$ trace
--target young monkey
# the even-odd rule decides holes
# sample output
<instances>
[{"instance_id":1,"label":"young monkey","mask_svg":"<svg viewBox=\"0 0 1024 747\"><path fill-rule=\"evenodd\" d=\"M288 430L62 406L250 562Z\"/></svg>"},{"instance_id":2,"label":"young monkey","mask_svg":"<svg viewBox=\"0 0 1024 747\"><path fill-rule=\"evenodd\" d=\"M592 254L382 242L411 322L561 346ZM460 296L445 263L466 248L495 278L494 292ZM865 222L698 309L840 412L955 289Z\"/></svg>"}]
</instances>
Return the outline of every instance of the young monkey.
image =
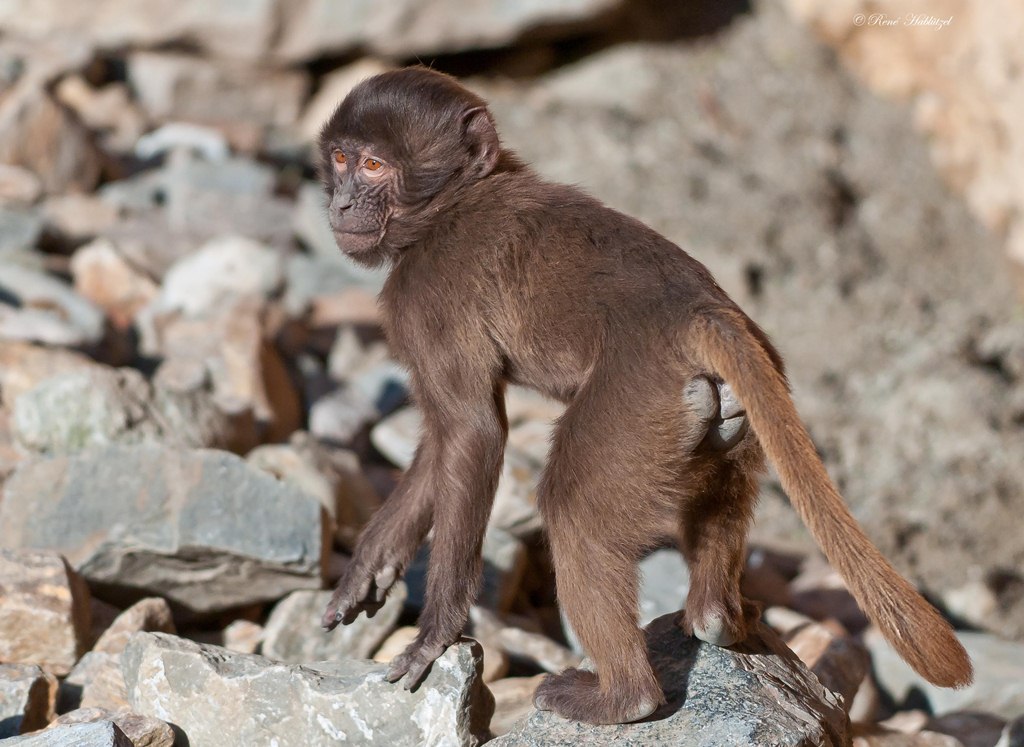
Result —
<instances>
[{"instance_id":1,"label":"young monkey","mask_svg":"<svg viewBox=\"0 0 1024 747\"><path fill-rule=\"evenodd\" d=\"M596 673L573 669L547 678L536 692L535 706L591 723L625 723L650 715L664 699L637 624L637 563L667 520L677 522L692 581L681 627L703 640L725 646L744 640L753 621L739 591L746 535L767 453L801 518L870 618L904 659L930 682L962 687L973 679L970 661L945 620L894 570L861 530L832 484L790 398L781 358L764 334L721 289L705 267L658 233L571 187L546 182L501 145L485 102L448 76L422 68L408 68L367 79L350 92L323 129L320 141L322 178L330 199L329 217L339 248L359 263L391 268L381 295L385 332L395 356L411 371L412 393L425 418L421 443L401 484L364 530L322 621L328 628L377 611L428 532L434 528L426 598L416 640L391 663L387 677L415 687L431 664L461 634L482 568L481 546L500 470L507 429L503 394L507 382L529 386L568 405L557 425L537 498L552 548L559 601L596 668Z\"/></svg>"}]
</instances>

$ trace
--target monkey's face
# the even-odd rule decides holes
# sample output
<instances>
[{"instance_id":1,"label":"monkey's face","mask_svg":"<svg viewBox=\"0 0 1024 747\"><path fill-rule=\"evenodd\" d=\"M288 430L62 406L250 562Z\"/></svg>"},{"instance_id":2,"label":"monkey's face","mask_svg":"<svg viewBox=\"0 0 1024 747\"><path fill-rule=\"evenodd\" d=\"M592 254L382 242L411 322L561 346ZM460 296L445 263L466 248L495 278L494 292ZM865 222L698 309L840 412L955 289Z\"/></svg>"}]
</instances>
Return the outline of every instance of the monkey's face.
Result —
<instances>
[{"instance_id":1,"label":"monkey's face","mask_svg":"<svg viewBox=\"0 0 1024 747\"><path fill-rule=\"evenodd\" d=\"M408 68L368 78L353 89L326 124L320 136L320 171L329 199L329 218L338 246L350 257L373 266L396 257L402 250L420 240L434 228L467 187L490 174L497 162L500 148L493 122L484 101L448 76L422 68Z\"/></svg>"}]
</instances>

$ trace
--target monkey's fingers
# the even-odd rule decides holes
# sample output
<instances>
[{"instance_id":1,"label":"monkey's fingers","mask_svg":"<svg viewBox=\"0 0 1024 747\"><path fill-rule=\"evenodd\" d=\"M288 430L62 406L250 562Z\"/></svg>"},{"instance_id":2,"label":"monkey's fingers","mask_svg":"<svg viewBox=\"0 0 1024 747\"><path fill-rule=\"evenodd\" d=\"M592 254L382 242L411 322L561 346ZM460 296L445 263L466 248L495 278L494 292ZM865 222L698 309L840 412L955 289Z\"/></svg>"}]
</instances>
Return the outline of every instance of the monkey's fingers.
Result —
<instances>
[{"instance_id":1,"label":"monkey's fingers","mask_svg":"<svg viewBox=\"0 0 1024 747\"><path fill-rule=\"evenodd\" d=\"M447 648L444 644L431 644L423 643L417 640L412 643L403 653L393 659L385 676L388 681L394 683L404 677L403 687L407 690L412 690L420 683L427 673L434 661L444 653Z\"/></svg>"}]
</instances>

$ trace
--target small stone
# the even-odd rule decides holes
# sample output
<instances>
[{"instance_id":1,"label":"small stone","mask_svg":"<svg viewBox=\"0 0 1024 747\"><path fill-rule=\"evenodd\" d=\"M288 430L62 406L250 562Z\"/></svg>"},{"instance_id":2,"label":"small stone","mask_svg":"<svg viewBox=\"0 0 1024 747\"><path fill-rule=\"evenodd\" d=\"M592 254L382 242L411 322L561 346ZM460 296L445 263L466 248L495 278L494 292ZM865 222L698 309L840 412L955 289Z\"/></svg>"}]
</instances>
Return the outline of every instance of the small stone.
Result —
<instances>
[{"instance_id":1,"label":"small stone","mask_svg":"<svg viewBox=\"0 0 1024 747\"><path fill-rule=\"evenodd\" d=\"M92 723L59 725L28 735L9 740L7 744L18 747L67 747L71 744L75 747L136 747L132 742L114 722L105 720Z\"/></svg>"},{"instance_id":2,"label":"small stone","mask_svg":"<svg viewBox=\"0 0 1024 747\"><path fill-rule=\"evenodd\" d=\"M309 414L309 430L315 436L328 442L340 444L351 444L364 427L379 418L379 413L373 405L348 387L341 387L319 398L312 404Z\"/></svg>"},{"instance_id":3,"label":"small stone","mask_svg":"<svg viewBox=\"0 0 1024 747\"><path fill-rule=\"evenodd\" d=\"M142 160L152 159L182 149L190 151L204 160L216 162L226 160L230 154L230 148L222 133L213 128L181 122L173 122L164 125L138 139L135 148L135 155Z\"/></svg>"},{"instance_id":4,"label":"small stone","mask_svg":"<svg viewBox=\"0 0 1024 747\"><path fill-rule=\"evenodd\" d=\"M0 664L0 739L4 739L45 727L54 717L54 710L57 682L53 675L34 665Z\"/></svg>"},{"instance_id":5,"label":"small stone","mask_svg":"<svg viewBox=\"0 0 1024 747\"><path fill-rule=\"evenodd\" d=\"M808 623L783 636L785 643L816 676L826 688L842 696L845 708L849 709L861 683L867 674L871 658L864 646L854 639L847 636L839 636L824 626L816 623Z\"/></svg>"},{"instance_id":6,"label":"small stone","mask_svg":"<svg viewBox=\"0 0 1024 747\"><path fill-rule=\"evenodd\" d=\"M969 655L974 666L975 679L971 685L957 690L937 687L926 682L903 662L875 629L871 629L862 637L872 657L874 674L881 688L899 704L912 692L926 700L931 712L938 715L961 711L981 711L1007 719L1019 716L1024 709L1024 643L1003 640L993 635L979 632L957 631L957 636Z\"/></svg>"},{"instance_id":7,"label":"small stone","mask_svg":"<svg viewBox=\"0 0 1024 747\"><path fill-rule=\"evenodd\" d=\"M544 525L537 506L537 487L540 471L534 462L511 444L507 448L489 522L489 528L501 529L521 539L536 536Z\"/></svg>"},{"instance_id":8,"label":"small stone","mask_svg":"<svg viewBox=\"0 0 1024 747\"><path fill-rule=\"evenodd\" d=\"M10 405L22 394L33 388L42 381L58 374L87 369L99 369L103 368L86 356L69 350L50 348L23 342L5 342L0 348L0 394L6 404Z\"/></svg>"},{"instance_id":9,"label":"small stone","mask_svg":"<svg viewBox=\"0 0 1024 747\"><path fill-rule=\"evenodd\" d=\"M89 591L82 578L69 567L67 562L57 554L14 549L9 541L0 542L0 594L0 661L15 664L34 664L58 676L67 674L84 650L90 633ZM0 503L4 508L9 502L5 497Z\"/></svg>"},{"instance_id":10,"label":"small stone","mask_svg":"<svg viewBox=\"0 0 1024 747\"><path fill-rule=\"evenodd\" d=\"M0 257L14 251L35 248L45 226L43 218L36 211L0 206Z\"/></svg>"},{"instance_id":11,"label":"small stone","mask_svg":"<svg viewBox=\"0 0 1024 747\"><path fill-rule=\"evenodd\" d=\"M433 664L426 678L413 693L383 680L386 665L349 659L309 666L286 665L258 656L249 656L164 635L143 633L135 636L125 652L123 665L133 710L165 719L181 728L194 746L265 743L271 734L281 747L336 744L439 745L478 745L487 737L487 724L493 711L493 699L481 679L481 651L474 642L457 643ZM268 723L268 708L280 716Z\"/></svg>"},{"instance_id":12,"label":"small stone","mask_svg":"<svg viewBox=\"0 0 1024 747\"><path fill-rule=\"evenodd\" d=\"M109 83L100 88L95 88L88 84L82 75L68 75L60 81L55 90L56 97L64 105L74 111L77 116L91 131L101 131L103 144L106 149L124 152L130 151L133 145L146 128L145 118L135 104L128 86L120 82Z\"/></svg>"},{"instance_id":13,"label":"small stone","mask_svg":"<svg viewBox=\"0 0 1024 747\"><path fill-rule=\"evenodd\" d=\"M521 587L527 563L527 549L524 543L511 534L500 529L492 528L485 533L482 550L484 565L483 580L477 598L477 604L499 612L509 611L516 599Z\"/></svg>"},{"instance_id":14,"label":"small stone","mask_svg":"<svg viewBox=\"0 0 1024 747\"><path fill-rule=\"evenodd\" d=\"M64 712L81 708L99 707L120 710L128 708L125 684L120 665L121 659L120 654L90 651L83 656L60 685L58 710Z\"/></svg>"},{"instance_id":15,"label":"small stone","mask_svg":"<svg viewBox=\"0 0 1024 747\"><path fill-rule=\"evenodd\" d=\"M293 592L275 606L265 626L262 654L271 659L288 663L302 664L346 658L365 659L371 656L392 631L402 610L407 593L404 583L398 581L392 589L382 609L372 618L361 614L352 624L339 626L331 632L320 628L320 620L332 595L331 591L303 591Z\"/></svg>"},{"instance_id":16,"label":"small stone","mask_svg":"<svg viewBox=\"0 0 1024 747\"><path fill-rule=\"evenodd\" d=\"M38 177L28 169L8 164L0 164L0 203L28 205L36 201L42 193L42 185Z\"/></svg>"},{"instance_id":17,"label":"small stone","mask_svg":"<svg viewBox=\"0 0 1024 747\"><path fill-rule=\"evenodd\" d=\"M557 673L567 668L579 666L583 660L582 656L557 643L545 635L506 624L501 617L485 607L474 605L470 611L474 637L507 654L511 658L525 662L549 672Z\"/></svg>"},{"instance_id":18,"label":"small stone","mask_svg":"<svg viewBox=\"0 0 1024 747\"><path fill-rule=\"evenodd\" d=\"M113 243L105 239L98 239L76 251L71 260L71 270L76 291L104 311L115 327L126 329L132 326L137 313L154 300L159 292L157 285L147 276L132 267L118 251Z\"/></svg>"},{"instance_id":19,"label":"small stone","mask_svg":"<svg viewBox=\"0 0 1024 747\"><path fill-rule=\"evenodd\" d=\"M120 614L105 631L93 647L93 651L114 654L120 654L134 633L143 631L150 632L161 632L174 634L176 630L170 606L162 597L150 597L139 601Z\"/></svg>"},{"instance_id":20,"label":"small stone","mask_svg":"<svg viewBox=\"0 0 1024 747\"><path fill-rule=\"evenodd\" d=\"M68 194L49 197L42 205L41 210L50 230L64 238L67 242L76 244L103 234L111 229L119 219L118 209L96 195L76 194Z\"/></svg>"},{"instance_id":21,"label":"small stone","mask_svg":"<svg viewBox=\"0 0 1024 747\"><path fill-rule=\"evenodd\" d=\"M853 747L965 747L960 741L948 735L925 731L909 734L891 730L875 725L856 725L853 730Z\"/></svg>"},{"instance_id":22,"label":"small stone","mask_svg":"<svg viewBox=\"0 0 1024 747\"><path fill-rule=\"evenodd\" d=\"M795 610L820 621L831 617L839 621L845 629L853 633L861 632L868 624L867 618L846 586L845 581L821 556L812 555L806 562L799 575L792 581L790 606Z\"/></svg>"},{"instance_id":23,"label":"small stone","mask_svg":"<svg viewBox=\"0 0 1024 747\"><path fill-rule=\"evenodd\" d=\"M533 709L533 696L546 675L537 675L532 677L513 677L502 679L489 683L489 688L495 700L495 711L490 724L492 734L499 736L509 733L515 724L530 714Z\"/></svg>"},{"instance_id":24,"label":"small stone","mask_svg":"<svg viewBox=\"0 0 1024 747\"><path fill-rule=\"evenodd\" d=\"M74 710L59 717L50 728L54 729L67 725L111 721L122 730L134 747L174 747L176 737L172 728L166 723L158 719L127 711L114 712L106 708L93 707Z\"/></svg>"},{"instance_id":25,"label":"small stone","mask_svg":"<svg viewBox=\"0 0 1024 747\"><path fill-rule=\"evenodd\" d=\"M1004 729L996 747L1024 747L1024 715L1008 723Z\"/></svg>"},{"instance_id":26,"label":"small stone","mask_svg":"<svg viewBox=\"0 0 1024 747\"><path fill-rule=\"evenodd\" d=\"M404 626L397 629L387 637L373 656L373 661L380 663L388 663L396 656L402 653L415 639L419 631L417 627L409 626Z\"/></svg>"},{"instance_id":27,"label":"small stone","mask_svg":"<svg viewBox=\"0 0 1024 747\"><path fill-rule=\"evenodd\" d=\"M334 257L302 254L294 254L286 260L287 287L283 301L287 313L294 317L308 316L312 327L333 330L345 324L374 324L378 323L377 292L382 281L375 281L367 287L362 286L350 267Z\"/></svg>"},{"instance_id":28,"label":"small stone","mask_svg":"<svg viewBox=\"0 0 1024 747\"><path fill-rule=\"evenodd\" d=\"M97 448L71 456L26 460L4 484L0 508L0 544L10 547L60 548L91 582L103 587L107 597L132 599L146 593L157 594L188 610L203 614L278 599L294 589L318 588L329 544L324 542L324 511L315 499L252 468L235 455L209 450L190 451L142 445Z\"/></svg>"},{"instance_id":29,"label":"small stone","mask_svg":"<svg viewBox=\"0 0 1024 747\"><path fill-rule=\"evenodd\" d=\"M776 745L841 747L849 742L849 723L837 697L825 689L770 629L763 625L745 643L723 649L684 635L676 622L678 612L655 619L646 629L649 654L668 701L651 718L638 723L607 726L593 726L561 718L550 712L534 712L492 743L495 747L543 746L550 747L586 744L673 745Z\"/></svg>"},{"instance_id":30,"label":"small stone","mask_svg":"<svg viewBox=\"0 0 1024 747\"><path fill-rule=\"evenodd\" d=\"M410 465L418 443L422 426L422 416L419 410L413 407L406 407L397 411L379 422L371 431L371 441L378 451L396 466L407 469Z\"/></svg>"},{"instance_id":31,"label":"small stone","mask_svg":"<svg viewBox=\"0 0 1024 747\"><path fill-rule=\"evenodd\" d=\"M688 568L681 552L675 549L666 548L655 551L642 560L639 565L641 579L639 595L640 623L642 627L657 618L680 609L685 604L689 587L689 577Z\"/></svg>"},{"instance_id":32,"label":"small stone","mask_svg":"<svg viewBox=\"0 0 1024 747\"><path fill-rule=\"evenodd\" d=\"M222 637L224 647L231 651L248 654L256 653L262 643L265 635L265 631L263 626L248 620L240 619L232 622L223 630Z\"/></svg>"},{"instance_id":33,"label":"small stone","mask_svg":"<svg viewBox=\"0 0 1024 747\"><path fill-rule=\"evenodd\" d=\"M1006 725L1004 719L983 712L956 712L929 718L925 727L928 731L951 736L957 739L966 747L994 747L999 741Z\"/></svg>"},{"instance_id":34,"label":"small stone","mask_svg":"<svg viewBox=\"0 0 1024 747\"><path fill-rule=\"evenodd\" d=\"M73 291L71 287L49 274L10 263L0 263L0 339L42 342L51 345L80 346L95 345L104 337L104 316L102 311Z\"/></svg>"}]
</instances>

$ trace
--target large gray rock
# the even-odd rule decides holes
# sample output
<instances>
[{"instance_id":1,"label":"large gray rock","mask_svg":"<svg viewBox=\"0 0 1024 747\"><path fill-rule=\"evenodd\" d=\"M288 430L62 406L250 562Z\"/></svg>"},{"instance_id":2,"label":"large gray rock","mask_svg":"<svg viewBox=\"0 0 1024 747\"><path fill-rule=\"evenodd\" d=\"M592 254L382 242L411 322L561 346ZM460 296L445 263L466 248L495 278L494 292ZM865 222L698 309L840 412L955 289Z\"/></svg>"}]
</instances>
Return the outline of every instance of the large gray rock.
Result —
<instances>
[{"instance_id":1,"label":"large gray rock","mask_svg":"<svg viewBox=\"0 0 1024 747\"><path fill-rule=\"evenodd\" d=\"M54 276L10 262L0 262L0 340L21 340L68 346L86 346L98 344L104 335L104 314L94 305L80 296L69 286Z\"/></svg>"},{"instance_id":2,"label":"large gray rock","mask_svg":"<svg viewBox=\"0 0 1024 747\"><path fill-rule=\"evenodd\" d=\"M210 450L185 451L144 445L132 447L115 446L84 451L74 456L27 460L6 482L0 506L0 544L12 547L59 548L82 575L111 595L127 597L158 594L183 607L200 613L276 599L296 589L319 588L324 554L329 549L322 540L326 526L319 503L314 498L251 467L234 455Z\"/></svg>"},{"instance_id":3,"label":"large gray rock","mask_svg":"<svg viewBox=\"0 0 1024 747\"><path fill-rule=\"evenodd\" d=\"M0 664L0 740L45 727L53 715L56 686L56 679L36 665Z\"/></svg>"},{"instance_id":4,"label":"large gray rock","mask_svg":"<svg viewBox=\"0 0 1024 747\"><path fill-rule=\"evenodd\" d=\"M157 719L128 711L114 712L108 709L93 707L74 710L59 716L48 729L61 729L67 725L91 723L102 721L114 722L124 733L135 747L174 747L176 737L174 732L168 724Z\"/></svg>"},{"instance_id":5,"label":"large gray rock","mask_svg":"<svg viewBox=\"0 0 1024 747\"><path fill-rule=\"evenodd\" d=\"M71 744L75 747L134 747L132 742L114 722L105 720L90 723L61 725L28 735L7 740L5 744L20 747L67 747Z\"/></svg>"},{"instance_id":6,"label":"large gray rock","mask_svg":"<svg viewBox=\"0 0 1024 747\"><path fill-rule=\"evenodd\" d=\"M389 594L384 606L371 618L361 615L351 624L337 627L334 631L325 631L319 623L333 592L328 591L296 591L277 604L266 623L261 651L266 657L283 662L300 664L345 658L368 659L394 629L408 593L403 582L397 582Z\"/></svg>"},{"instance_id":7,"label":"large gray rock","mask_svg":"<svg viewBox=\"0 0 1024 747\"><path fill-rule=\"evenodd\" d=\"M354 660L332 662L306 667L276 663L259 656L239 654L162 634L141 633L133 638L124 654L123 667L133 710L168 721L181 728L192 747L220 747L226 744L276 744L280 747L313 747L339 744L392 745L478 745L485 737L494 702L481 679L481 651L474 642L456 644L434 664L428 676L414 693L383 680L386 665Z\"/></svg>"},{"instance_id":8,"label":"large gray rock","mask_svg":"<svg viewBox=\"0 0 1024 747\"><path fill-rule=\"evenodd\" d=\"M490 743L496 747L575 747L581 744L621 744L633 747L676 745L680 747L746 747L752 745L840 747L849 743L849 722L837 696L826 690L769 628L761 625L758 638L726 650L684 635L675 623L676 615L664 615L646 627L649 654L669 701L647 721L627 725L595 726L564 720L550 713L535 711L506 735Z\"/></svg>"},{"instance_id":9,"label":"large gray rock","mask_svg":"<svg viewBox=\"0 0 1024 747\"><path fill-rule=\"evenodd\" d=\"M0 661L7 663L35 664L57 675L67 674L86 647L90 631L91 614L89 590L82 578L69 567L65 559L54 553L14 549L11 542L0 540ZM5 507L8 501L0 499L0 506ZM34 510L30 501L28 511Z\"/></svg>"}]
</instances>

